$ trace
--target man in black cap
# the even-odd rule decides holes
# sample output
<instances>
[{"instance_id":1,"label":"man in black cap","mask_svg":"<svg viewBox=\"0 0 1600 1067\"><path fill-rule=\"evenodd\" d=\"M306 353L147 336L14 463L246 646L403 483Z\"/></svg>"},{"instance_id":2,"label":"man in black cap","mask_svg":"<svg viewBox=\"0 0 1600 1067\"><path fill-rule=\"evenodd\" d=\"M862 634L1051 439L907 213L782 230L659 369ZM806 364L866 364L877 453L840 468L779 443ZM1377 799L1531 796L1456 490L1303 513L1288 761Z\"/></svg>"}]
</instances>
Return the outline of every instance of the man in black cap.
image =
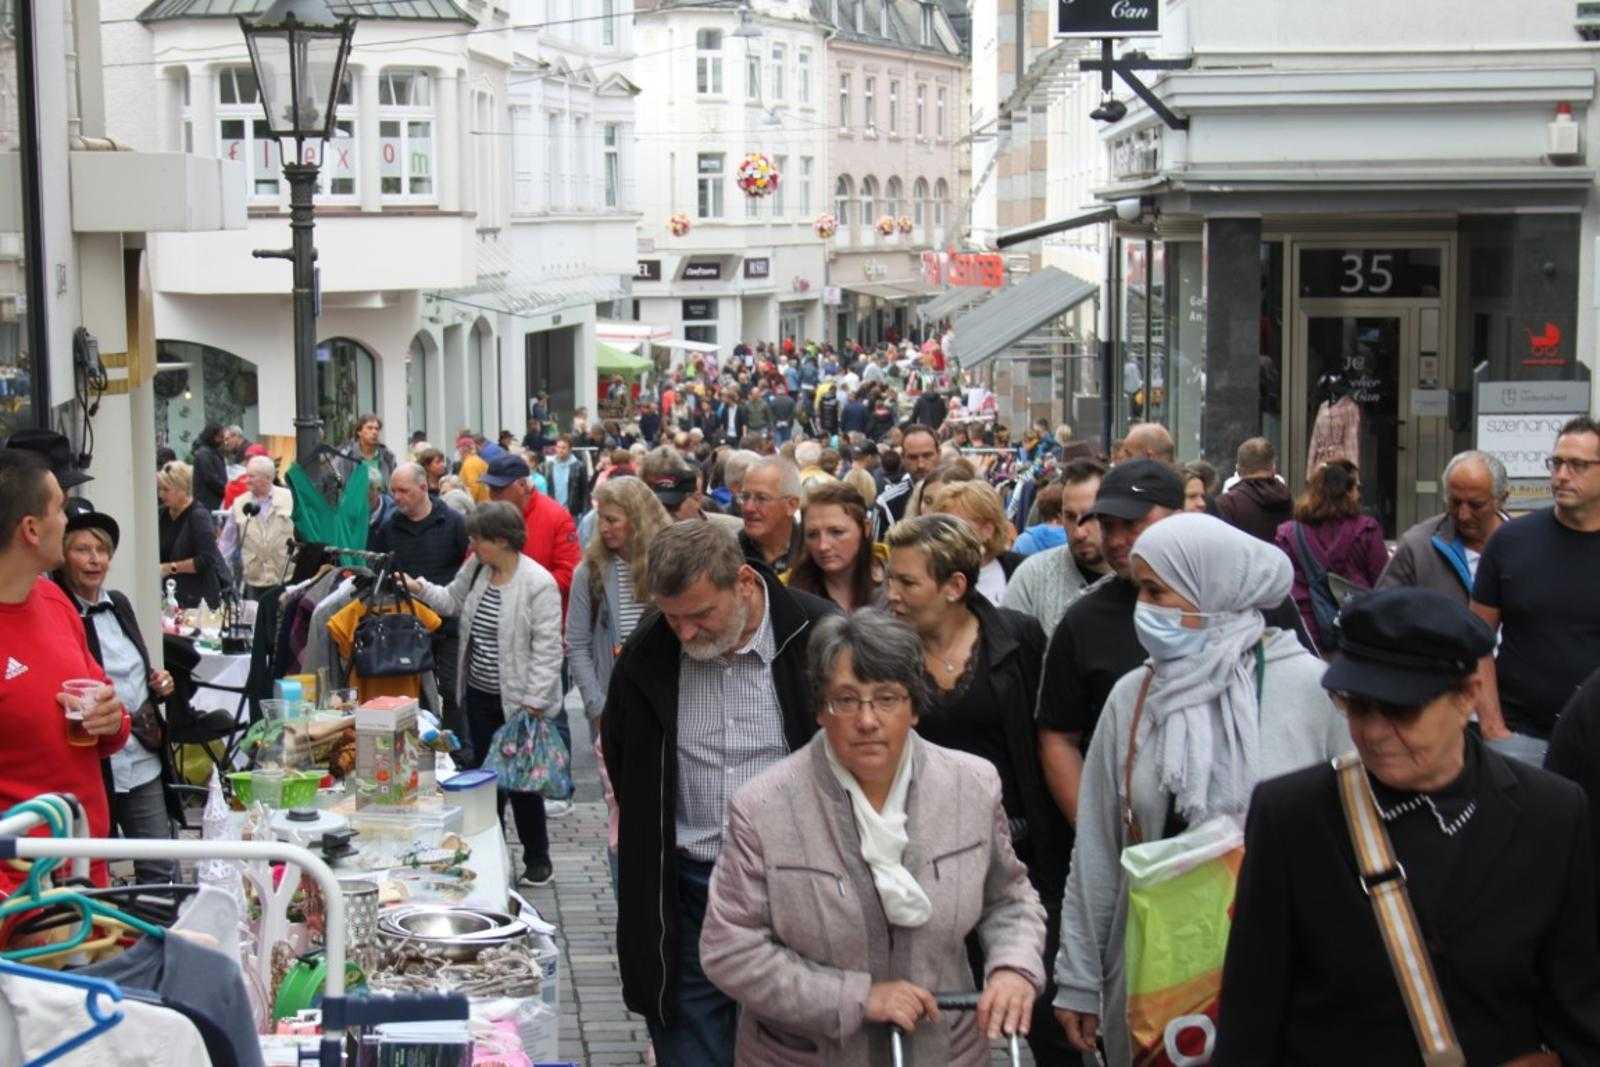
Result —
<instances>
[{"instance_id":1,"label":"man in black cap","mask_svg":"<svg viewBox=\"0 0 1600 1067\"><path fill-rule=\"evenodd\" d=\"M1116 682L1148 658L1132 622L1139 589L1130 576L1130 552L1143 530L1184 509L1184 481L1174 468L1155 459L1128 460L1111 468L1101 482L1092 508L1081 518L1099 520L1102 557L1113 572L1096 582L1066 609L1047 647L1036 715L1041 760L1051 793L1068 820L1075 823L1083 757L1104 704ZM1308 649L1312 647L1291 600L1265 614L1267 626L1295 631Z\"/></svg>"},{"instance_id":2,"label":"man in black cap","mask_svg":"<svg viewBox=\"0 0 1600 1067\"><path fill-rule=\"evenodd\" d=\"M649 485L669 515L675 522L703 518L724 526L737 536L744 529L741 516L706 511L698 472L679 451L671 446L663 445L648 452L639 465L639 477Z\"/></svg>"}]
</instances>

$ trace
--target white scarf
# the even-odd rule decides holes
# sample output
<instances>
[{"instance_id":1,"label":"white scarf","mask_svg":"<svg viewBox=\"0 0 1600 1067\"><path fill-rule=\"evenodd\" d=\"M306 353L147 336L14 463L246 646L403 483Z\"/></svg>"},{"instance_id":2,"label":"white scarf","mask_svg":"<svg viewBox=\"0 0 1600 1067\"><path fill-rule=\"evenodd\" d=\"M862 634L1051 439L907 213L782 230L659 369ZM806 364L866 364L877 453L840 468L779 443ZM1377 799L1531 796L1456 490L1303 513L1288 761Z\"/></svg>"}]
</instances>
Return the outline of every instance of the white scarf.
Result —
<instances>
[{"instance_id":1,"label":"white scarf","mask_svg":"<svg viewBox=\"0 0 1600 1067\"><path fill-rule=\"evenodd\" d=\"M909 735L882 811L874 809L852 773L841 764L824 735L822 745L830 769L849 797L861 841L861 855L872 873L876 889L888 920L892 925L904 928L921 927L931 916L931 903L926 893L901 861L909 841L905 804L912 776L911 741Z\"/></svg>"}]
</instances>

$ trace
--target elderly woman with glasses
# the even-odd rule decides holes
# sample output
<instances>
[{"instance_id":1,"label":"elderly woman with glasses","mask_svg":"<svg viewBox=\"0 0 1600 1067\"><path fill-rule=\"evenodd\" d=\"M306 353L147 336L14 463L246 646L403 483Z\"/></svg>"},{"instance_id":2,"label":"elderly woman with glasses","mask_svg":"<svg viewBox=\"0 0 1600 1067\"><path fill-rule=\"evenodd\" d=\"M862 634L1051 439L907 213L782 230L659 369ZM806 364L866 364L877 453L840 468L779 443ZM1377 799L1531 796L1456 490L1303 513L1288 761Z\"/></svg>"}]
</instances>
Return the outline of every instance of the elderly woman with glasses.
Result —
<instances>
[{"instance_id":1,"label":"elderly woman with glasses","mask_svg":"<svg viewBox=\"0 0 1600 1067\"><path fill-rule=\"evenodd\" d=\"M736 791L728 810L727 837L713 874L699 951L706 975L741 1005L736 1062L757 1065L820 1064L860 1067L888 1062L890 1025L909 1033L910 1063L973 1066L988 1063L988 1039L1027 1031L1034 999L1043 986L1044 911L1012 847L997 774L985 760L928 744L912 730L927 709L918 638L909 627L873 609L820 621L809 642L809 664L820 731L810 743ZM942 1019L933 994L974 988L964 940L974 932L987 950L981 997L974 1015Z\"/></svg>"},{"instance_id":2,"label":"elderly woman with glasses","mask_svg":"<svg viewBox=\"0 0 1600 1067\"><path fill-rule=\"evenodd\" d=\"M1476 663L1495 648L1492 630L1448 594L1402 587L1351 599L1338 615L1339 648L1320 680L1347 719L1349 755L1261 783L1251 806L1223 978L1215 1064L1498 1064L1524 1066L1600 1063L1600 992L1593 864L1585 797L1578 785L1489 749L1468 726L1484 685Z\"/></svg>"}]
</instances>

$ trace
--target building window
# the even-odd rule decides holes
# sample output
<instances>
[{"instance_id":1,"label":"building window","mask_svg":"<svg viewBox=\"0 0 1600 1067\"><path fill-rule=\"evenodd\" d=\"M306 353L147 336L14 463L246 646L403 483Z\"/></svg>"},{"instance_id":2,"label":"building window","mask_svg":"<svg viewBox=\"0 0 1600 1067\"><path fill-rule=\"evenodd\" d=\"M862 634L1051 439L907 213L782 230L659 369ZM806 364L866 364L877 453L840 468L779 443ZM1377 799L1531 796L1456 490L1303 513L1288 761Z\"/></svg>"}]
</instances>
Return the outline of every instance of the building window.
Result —
<instances>
[{"instance_id":1,"label":"building window","mask_svg":"<svg viewBox=\"0 0 1600 1067\"><path fill-rule=\"evenodd\" d=\"M353 80L347 70L338 97L338 113L348 117L336 118L334 136L324 145L321 141L305 144L305 160L318 164L317 195L330 200L341 200L355 201L358 197L358 166L360 155L357 139L358 120L354 103Z\"/></svg>"},{"instance_id":2,"label":"building window","mask_svg":"<svg viewBox=\"0 0 1600 1067\"><path fill-rule=\"evenodd\" d=\"M842 129L847 129L850 124L850 87L851 76L847 73L841 73L839 83L839 124Z\"/></svg>"},{"instance_id":3,"label":"building window","mask_svg":"<svg viewBox=\"0 0 1600 1067\"><path fill-rule=\"evenodd\" d=\"M786 49L783 43L774 43L771 48L769 81L770 99L774 102L782 101L785 91L784 78L784 72L786 61Z\"/></svg>"},{"instance_id":4,"label":"building window","mask_svg":"<svg viewBox=\"0 0 1600 1067\"><path fill-rule=\"evenodd\" d=\"M812 207L812 187L814 167L814 157L801 157L800 166L799 200L798 209L802 215L809 215Z\"/></svg>"},{"instance_id":5,"label":"building window","mask_svg":"<svg viewBox=\"0 0 1600 1067\"><path fill-rule=\"evenodd\" d=\"M699 94L719 95L723 92L722 73L722 34L716 29L700 29L696 36L697 58L697 76L696 87Z\"/></svg>"},{"instance_id":6,"label":"building window","mask_svg":"<svg viewBox=\"0 0 1600 1067\"><path fill-rule=\"evenodd\" d=\"M221 69L217 77L217 110L220 154L224 159L243 161L248 195L253 199L275 199L279 196L282 161L278 142L272 138L262 113L255 76L249 67Z\"/></svg>"},{"instance_id":7,"label":"building window","mask_svg":"<svg viewBox=\"0 0 1600 1067\"><path fill-rule=\"evenodd\" d=\"M779 183L772 196L772 217L781 219L786 213L786 202L785 191L788 181L787 167L788 157L781 155L773 156L775 166L780 177Z\"/></svg>"},{"instance_id":8,"label":"building window","mask_svg":"<svg viewBox=\"0 0 1600 1067\"><path fill-rule=\"evenodd\" d=\"M354 438L358 413L377 411L376 360L372 353L358 342L345 338L334 338L319 344L316 349L318 400L318 414L323 421L325 438L332 442L344 442Z\"/></svg>"},{"instance_id":9,"label":"building window","mask_svg":"<svg viewBox=\"0 0 1600 1067\"><path fill-rule=\"evenodd\" d=\"M724 157L721 153L706 153L697 155L697 216L703 219L722 218L724 211L724 191L723 187Z\"/></svg>"},{"instance_id":10,"label":"building window","mask_svg":"<svg viewBox=\"0 0 1600 1067\"><path fill-rule=\"evenodd\" d=\"M619 126L615 123L606 123L603 128L604 170L604 206L609 209L617 209L620 205L621 164Z\"/></svg>"},{"instance_id":11,"label":"building window","mask_svg":"<svg viewBox=\"0 0 1600 1067\"><path fill-rule=\"evenodd\" d=\"M913 186L912 211L914 225L918 242L922 241L923 237L929 193L929 185L925 178L917 178Z\"/></svg>"},{"instance_id":12,"label":"building window","mask_svg":"<svg viewBox=\"0 0 1600 1067\"><path fill-rule=\"evenodd\" d=\"M889 28L890 24L890 9L889 0L880 0L879 5L879 32L880 36L888 37L890 32Z\"/></svg>"},{"instance_id":13,"label":"building window","mask_svg":"<svg viewBox=\"0 0 1600 1067\"><path fill-rule=\"evenodd\" d=\"M546 117L545 159L546 163L546 210L555 210L561 202L561 117L559 113L549 112Z\"/></svg>"},{"instance_id":14,"label":"building window","mask_svg":"<svg viewBox=\"0 0 1600 1067\"><path fill-rule=\"evenodd\" d=\"M602 16L601 21L601 43L603 47L614 47L616 43L616 31L617 9L616 0L602 0L601 5Z\"/></svg>"},{"instance_id":15,"label":"building window","mask_svg":"<svg viewBox=\"0 0 1600 1067\"><path fill-rule=\"evenodd\" d=\"M890 134L898 133L899 81L891 79L888 84L888 120L887 129Z\"/></svg>"},{"instance_id":16,"label":"building window","mask_svg":"<svg viewBox=\"0 0 1600 1067\"><path fill-rule=\"evenodd\" d=\"M495 201L498 183L496 162L500 140L496 135L494 97L488 93L479 91L474 93L475 126L473 132L476 165L478 226L497 225L498 213Z\"/></svg>"},{"instance_id":17,"label":"building window","mask_svg":"<svg viewBox=\"0 0 1600 1067\"><path fill-rule=\"evenodd\" d=\"M870 175L862 179L860 189L861 211L861 223L864 229L871 228L877 222L879 205L878 200L878 184L876 179Z\"/></svg>"},{"instance_id":18,"label":"building window","mask_svg":"<svg viewBox=\"0 0 1600 1067\"><path fill-rule=\"evenodd\" d=\"M875 129L875 78L865 76L863 90L863 122L866 130L871 131Z\"/></svg>"},{"instance_id":19,"label":"building window","mask_svg":"<svg viewBox=\"0 0 1600 1067\"><path fill-rule=\"evenodd\" d=\"M904 211L903 183L899 177L892 177L887 181L885 190L886 202L885 209L887 213L898 218Z\"/></svg>"},{"instance_id":20,"label":"building window","mask_svg":"<svg viewBox=\"0 0 1600 1067\"><path fill-rule=\"evenodd\" d=\"M914 127L916 136L921 137L925 135L926 86L918 84L915 91L915 110Z\"/></svg>"},{"instance_id":21,"label":"building window","mask_svg":"<svg viewBox=\"0 0 1600 1067\"><path fill-rule=\"evenodd\" d=\"M379 82L380 192L385 199L428 200L434 199L434 116L430 77L426 72L411 70L391 70L382 72Z\"/></svg>"},{"instance_id":22,"label":"building window","mask_svg":"<svg viewBox=\"0 0 1600 1067\"><path fill-rule=\"evenodd\" d=\"M851 206L853 198L853 184L851 178L847 175L841 175L836 179L835 198L835 209L834 213L840 230L847 236L850 228L852 215Z\"/></svg>"},{"instance_id":23,"label":"building window","mask_svg":"<svg viewBox=\"0 0 1600 1067\"><path fill-rule=\"evenodd\" d=\"M761 64L759 51L747 47L746 56L746 94L749 99L759 101L761 94L760 78L761 72Z\"/></svg>"},{"instance_id":24,"label":"building window","mask_svg":"<svg viewBox=\"0 0 1600 1067\"><path fill-rule=\"evenodd\" d=\"M854 29L857 34L865 33L865 9L867 0L855 0L854 7Z\"/></svg>"},{"instance_id":25,"label":"building window","mask_svg":"<svg viewBox=\"0 0 1600 1067\"><path fill-rule=\"evenodd\" d=\"M933 42L933 32L934 20L932 4L925 0L921 5L921 44L925 47L931 46Z\"/></svg>"},{"instance_id":26,"label":"building window","mask_svg":"<svg viewBox=\"0 0 1600 1067\"><path fill-rule=\"evenodd\" d=\"M946 136L947 91L943 88L938 88L936 92L936 124L935 128L937 136L942 139Z\"/></svg>"},{"instance_id":27,"label":"building window","mask_svg":"<svg viewBox=\"0 0 1600 1067\"><path fill-rule=\"evenodd\" d=\"M573 206L579 210L590 210L592 206L592 196L589 184L588 152L589 148L586 136L587 125L584 117L573 115L572 120L572 136L569 143L571 160L568 172L572 185L569 198Z\"/></svg>"},{"instance_id":28,"label":"building window","mask_svg":"<svg viewBox=\"0 0 1600 1067\"><path fill-rule=\"evenodd\" d=\"M934 226L942 232L946 224L947 204L949 194L948 185L945 179L941 178L936 181L934 192Z\"/></svg>"},{"instance_id":29,"label":"building window","mask_svg":"<svg viewBox=\"0 0 1600 1067\"><path fill-rule=\"evenodd\" d=\"M811 101L811 51L807 49L799 49L797 55L797 100L802 105L809 105Z\"/></svg>"}]
</instances>

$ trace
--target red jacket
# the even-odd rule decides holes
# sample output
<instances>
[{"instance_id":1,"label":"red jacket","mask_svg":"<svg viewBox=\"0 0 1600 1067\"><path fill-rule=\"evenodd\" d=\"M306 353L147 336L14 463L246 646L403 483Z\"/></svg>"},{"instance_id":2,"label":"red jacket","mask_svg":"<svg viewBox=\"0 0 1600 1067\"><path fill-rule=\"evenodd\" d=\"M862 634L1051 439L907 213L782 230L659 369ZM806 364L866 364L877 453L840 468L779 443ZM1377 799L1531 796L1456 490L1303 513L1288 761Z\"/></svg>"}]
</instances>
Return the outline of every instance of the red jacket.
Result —
<instances>
[{"instance_id":1,"label":"red jacket","mask_svg":"<svg viewBox=\"0 0 1600 1067\"><path fill-rule=\"evenodd\" d=\"M573 519L564 507L545 494L533 488L523 509L526 534L522 552L549 571L556 580L561 592L564 618L566 602L574 571L581 558L581 552Z\"/></svg>"},{"instance_id":2,"label":"red jacket","mask_svg":"<svg viewBox=\"0 0 1600 1067\"><path fill-rule=\"evenodd\" d=\"M109 811L100 761L122 748L129 735L130 720L125 710L118 734L102 737L96 747L70 746L63 711L56 699L65 680L79 678L107 679L104 671L89 652L79 612L56 584L41 578L22 604L0 604L0 721L6 724L0 735L0 812L19 802L46 792L72 793L84 804L92 837L109 837ZM0 891L8 891L21 881L20 873L0 866ZM96 884L108 884L106 865L100 861L91 866Z\"/></svg>"}]
</instances>

